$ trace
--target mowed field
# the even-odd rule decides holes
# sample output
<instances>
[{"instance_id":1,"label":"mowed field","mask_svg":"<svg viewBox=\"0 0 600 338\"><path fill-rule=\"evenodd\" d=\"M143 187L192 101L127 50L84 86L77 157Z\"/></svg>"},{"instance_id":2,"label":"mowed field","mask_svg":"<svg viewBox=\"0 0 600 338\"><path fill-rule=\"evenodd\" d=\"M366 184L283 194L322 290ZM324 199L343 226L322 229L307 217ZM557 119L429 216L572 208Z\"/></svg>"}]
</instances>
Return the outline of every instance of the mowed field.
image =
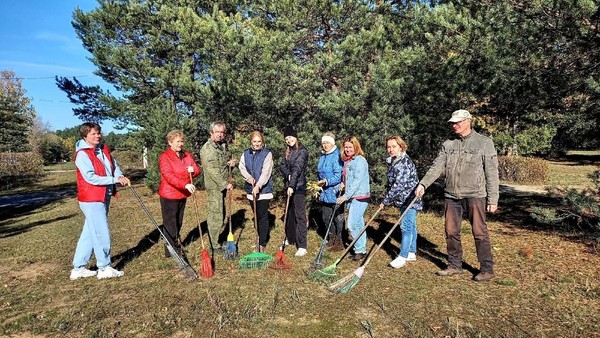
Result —
<instances>
[{"instance_id":1,"label":"mowed field","mask_svg":"<svg viewBox=\"0 0 600 338\"><path fill-rule=\"evenodd\" d=\"M309 230L308 255L294 258L295 247L284 251L293 266L290 270L239 270L237 261L228 261L220 256L214 257L215 275L210 279L187 280L178 270L175 261L164 257L164 249L150 220L127 188L119 188L119 198L112 201L110 215L113 246L113 265L125 271L125 277L108 280L68 280L73 253L84 219L73 193L65 193L31 208L25 204L0 208L0 336L11 337L600 337L600 242L592 236L559 228L544 228L527 216L532 205L552 206L555 201L542 195L503 190L499 212L489 217L489 227L496 264L496 277L492 282L478 283L470 280L479 268L468 222L463 222L464 274L451 277L437 277L434 272L445 267L446 250L439 199L429 198L427 211L418 214L418 260L397 271L387 265L399 252L400 231L396 231L371 262L357 285L345 295L329 292L326 283L312 282L307 276L322 239L314 229ZM235 190L232 221L241 256L251 253L255 240L251 211L242 191ZM182 237L191 265L199 270L201 246L191 198L187 207ZM74 172L49 172L45 180L31 189L20 188L19 192L69 191L74 188ZM374 220L369 233L369 246L378 243L400 215L397 210L387 209ZM556 162L552 166L554 180L580 174L576 169L592 172L598 163ZM283 205L272 203L271 210L274 220L268 252L274 256L283 236L282 223ZM158 197L147 190L138 179L134 186L156 219L161 222ZM353 272L360 264L345 258L337 267L338 279ZM205 224L205 192L200 190L196 196L200 211L199 219ZM327 253L326 264L333 263L340 253ZM375 211L374 203L365 215L368 219Z\"/></svg>"}]
</instances>

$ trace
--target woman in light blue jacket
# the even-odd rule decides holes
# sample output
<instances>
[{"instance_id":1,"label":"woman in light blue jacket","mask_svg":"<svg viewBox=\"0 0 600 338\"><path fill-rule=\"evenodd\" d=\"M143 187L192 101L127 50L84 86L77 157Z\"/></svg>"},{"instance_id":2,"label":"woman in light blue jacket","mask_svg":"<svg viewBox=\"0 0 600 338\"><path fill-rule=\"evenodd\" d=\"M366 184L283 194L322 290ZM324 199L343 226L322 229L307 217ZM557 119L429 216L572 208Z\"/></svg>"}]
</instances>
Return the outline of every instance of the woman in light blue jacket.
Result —
<instances>
[{"instance_id":1,"label":"woman in light blue jacket","mask_svg":"<svg viewBox=\"0 0 600 338\"><path fill-rule=\"evenodd\" d=\"M321 143L322 147L322 154L319 159L317 170L318 185L322 188L319 198L321 205L321 209L322 219L326 228L331 222L331 227L329 231L328 246L331 251L340 251L344 249L342 238L343 222L343 205L336 205L336 199L339 195L342 180L343 162L341 158L339 149L336 147L334 134L327 132L322 137Z\"/></svg>"},{"instance_id":2,"label":"woman in light blue jacket","mask_svg":"<svg viewBox=\"0 0 600 338\"><path fill-rule=\"evenodd\" d=\"M337 198L337 205L346 202L348 209L348 227L353 238L355 238L365 225L364 218L364 214L370 200L370 182L367 162L358 139L354 136L348 136L343 141L343 152L341 157L344 162L343 173L343 180L345 187L345 191L343 195ZM355 261L361 261L366 255L366 235L364 232L354 245L354 255L352 259Z\"/></svg>"}]
</instances>

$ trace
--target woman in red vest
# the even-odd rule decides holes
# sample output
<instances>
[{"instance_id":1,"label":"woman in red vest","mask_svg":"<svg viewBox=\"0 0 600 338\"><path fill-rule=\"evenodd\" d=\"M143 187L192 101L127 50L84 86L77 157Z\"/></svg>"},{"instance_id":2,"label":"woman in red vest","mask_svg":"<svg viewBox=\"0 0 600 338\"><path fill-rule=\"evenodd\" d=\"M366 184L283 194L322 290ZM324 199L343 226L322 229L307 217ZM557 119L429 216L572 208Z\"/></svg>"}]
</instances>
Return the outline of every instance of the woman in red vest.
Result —
<instances>
[{"instance_id":1,"label":"woman in red vest","mask_svg":"<svg viewBox=\"0 0 600 338\"><path fill-rule=\"evenodd\" d=\"M179 254L183 253L180 243L179 234L182 226L185 207L187 198L195 191L195 187L191 181L190 177L197 177L200 173L200 169L189 152L183 150L185 136L180 130L173 130L166 135L167 142L169 146L159 157L159 167L161 178L158 193L160 197L160 202L164 229L166 238L172 246ZM170 254L165 246L165 256L169 258Z\"/></svg>"},{"instance_id":2,"label":"woman in red vest","mask_svg":"<svg viewBox=\"0 0 600 338\"><path fill-rule=\"evenodd\" d=\"M74 267L70 275L71 280L95 276L99 279L119 277L123 276L125 272L116 270L110 266L111 261L110 254L111 244L108 220L108 214L111 196L116 196L116 182L124 186L130 183L129 179L125 177L117 163L111 155L107 146L101 143L102 137L100 125L88 121L80 126L79 131L82 139L77 142L75 160L77 176L77 195L80 208L85 216L85 221L75 252L73 262ZM98 272L85 268L93 252L95 254Z\"/></svg>"}]
</instances>

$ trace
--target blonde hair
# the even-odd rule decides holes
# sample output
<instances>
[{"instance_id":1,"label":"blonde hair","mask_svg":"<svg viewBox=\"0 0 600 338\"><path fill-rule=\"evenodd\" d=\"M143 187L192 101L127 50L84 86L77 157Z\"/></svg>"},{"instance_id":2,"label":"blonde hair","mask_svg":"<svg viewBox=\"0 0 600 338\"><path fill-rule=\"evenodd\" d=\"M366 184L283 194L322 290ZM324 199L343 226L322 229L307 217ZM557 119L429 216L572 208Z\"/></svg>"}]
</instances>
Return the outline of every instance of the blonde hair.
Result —
<instances>
[{"instance_id":1,"label":"blonde hair","mask_svg":"<svg viewBox=\"0 0 600 338\"><path fill-rule=\"evenodd\" d=\"M342 150L343 148L345 143L351 143L353 146L355 150L355 156L357 155L364 156L364 152L357 137L353 136L348 136L343 139L342 144ZM341 151L341 157L344 162L349 159L351 158L347 157L344 151Z\"/></svg>"},{"instance_id":2,"label":"blonde hair","mask_svg":"<svg viewBox=\"0 0 600 338\"><path fill-rule=\"evenodd\" d=\"M252 145L252 141L257 135L260 138L262 143L264 144L264 139L262 133L260 131L254 130L256 131L252 131L249 136L250 144L251 145Z\"/></svg>"},{"instance_id":3,"label":"blonde hair","mask_svg":"<svg viewBox=\"0 0 600 338\"><path fill-rule=\"evenodd\" d=\"M185 141L185 137L182 131L178 130L173 130L169 132L166 137L167 142L172 142L175 138L179 137L184 141Z\"/></svg>"},{"instance_id":4,"label":"blonde hair","mask_svg":"<svg viewBox=\"0 0 600 338\"><path fill-rule=\"evenodd\" d=\"M394 136L388 137L386 140L386 146L387 148L387 143L392 140L396 141L402 151L405 152L407 151L408 147L407 143L400 137L395 135Z\"/></svg>"}]
</instances>

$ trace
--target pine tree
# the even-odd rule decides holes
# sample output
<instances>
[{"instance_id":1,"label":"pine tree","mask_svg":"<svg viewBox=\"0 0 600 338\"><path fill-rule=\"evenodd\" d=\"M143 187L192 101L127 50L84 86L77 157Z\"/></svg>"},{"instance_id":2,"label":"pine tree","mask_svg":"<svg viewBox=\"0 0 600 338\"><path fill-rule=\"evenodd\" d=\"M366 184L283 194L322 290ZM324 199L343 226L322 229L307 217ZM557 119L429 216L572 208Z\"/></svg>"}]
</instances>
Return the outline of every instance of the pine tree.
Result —
<instances>
[{"instance_id":1,"label":"pine tree","mask_svg":"<svg viewBox=\"0 0 600 338\"><path fill-rule=\"evenodd\" d=\"M27 140L28 133L35 117L35 110L26 96L26 91L22 86L21 80L16 76L14 72L7 70L2 70L0 73L0 152L4 152L8 151L15 152L25 152L29 150L29 146Z\"/></svg>"}]
</instances>

